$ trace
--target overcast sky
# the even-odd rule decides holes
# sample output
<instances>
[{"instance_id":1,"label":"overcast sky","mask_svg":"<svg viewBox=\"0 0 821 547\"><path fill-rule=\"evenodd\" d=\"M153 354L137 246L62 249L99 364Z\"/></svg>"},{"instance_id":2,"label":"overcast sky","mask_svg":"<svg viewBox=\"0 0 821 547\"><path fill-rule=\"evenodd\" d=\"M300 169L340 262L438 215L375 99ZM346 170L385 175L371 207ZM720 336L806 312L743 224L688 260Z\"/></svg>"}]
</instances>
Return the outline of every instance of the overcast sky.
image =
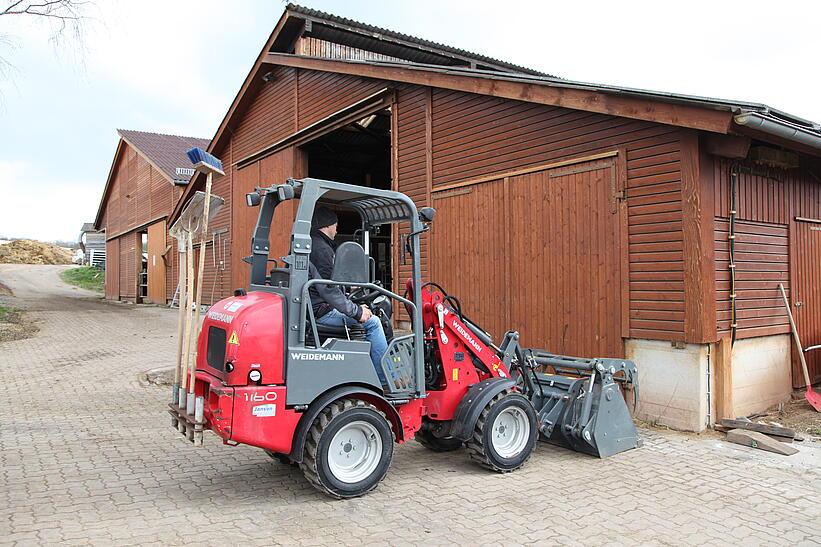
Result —
<instances>
[{"instance_id":1,"label":"overcast sky","mask_svg":"<svg viewBox=\"0 0 821 547\"><path fill-rule=\"evenodd\" d=\"M150 0L96 1L87 24L83 51L79 51L68 41L58 48L49 43L50 28L17 18L0 17L0 55L13 65L13 70L0 78L0 236L75 240L82 222L93 221L117 143L116 128L142 130L211 138L286 3L278 1ZM575 80L760 102L821 123L820 2L783 0L779 2L733 1L641 2L619 1L552 2L415 0L404 2L362 0L305 0L306 6L491 56Z\"/></svg>"}]
</instances>

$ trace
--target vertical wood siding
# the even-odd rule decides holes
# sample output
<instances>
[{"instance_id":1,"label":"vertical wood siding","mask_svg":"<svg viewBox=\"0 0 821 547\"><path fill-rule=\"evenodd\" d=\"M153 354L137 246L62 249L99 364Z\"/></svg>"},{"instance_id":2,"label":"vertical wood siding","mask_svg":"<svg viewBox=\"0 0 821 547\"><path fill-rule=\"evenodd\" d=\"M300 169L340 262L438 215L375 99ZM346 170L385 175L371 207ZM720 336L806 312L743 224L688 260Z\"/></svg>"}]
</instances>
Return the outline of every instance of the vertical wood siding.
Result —
<instances>
[{"instance_id":1,"label":"vertical wood siding","mask_svg":"<svg viewBox=\"0 0 821 547\"><path fill-rule=\"evenodd\" d=\"M119 300L119 239L116 238L106 241L106 260L105 283L105 295L107 299L115 300Z\"/></svg>"},{"instance_id":2,"label":"vertical wood siding","mask_svg":"<svg viewBox=\"0 0 821 547\"><path fill-rule=\"evenodd\" d=\"M138 232L130 232L119 237L119 287L120 299L132 301L136 300L137 280L137 274L139 270L138 258L141 251L141 241Z\"/></svg>"},{"instance_id":3,"label":"vertical wood siding","mask_svg":"<svg viewBox=\"0 0 821 547\"><path fill-rule=\"evenodd\" d=\"M165 304L166 292L166 268L162 255L166 247L167 227L164 219L150 225L147 229L147 278L148 287L147 298L151 303L160 304Z\"/></svg>"},{"instance_id":4,"label":"vertical wood siding","mask_svg":"<svg viewBox=\"0 0 821 547\"><path fill-rule=\"evenodd\" d=\"M327 41L311 37L302 37L297 40L295 47L295 54L302 55L335 59L360 60L403 61L401 59L350 46L342 45Z\"/></svg>"},{"instance_id":5,"label":"vertical wood siding","mask_svg":"<svg viewBox=\"0 0 821 547\"><path fill-rule=\"evenodd\" d=\"M437 258L431 265L431 279L443 286L446 291L460 299L464 312L497 339L510 329L509 322L510 303L505 298L507 281L504 263L500 264L499 257L505 256L507 243L506 234L494 212L495 207L504 200L504 181L496 180L478 186L442 192L433 195L433 205L437 210L437 216L431 228L432 251Z\"/></svg>"},{"instance_id":6,"label":"vertical wood siding","mask_svg":"<svg viewBox=\"0 0 821 547\"><path fill-rule=\"evenodd\" d=\"M741 169L737 181L737 209L740 238L744 238L748 226L756 227L755 239L743 249L758 259L751 264L750 287L740 286L738 291L739 307L749 299L758 306L753 310L739 313L738 334L740 338L790 332L777 284L782 281L787 289L799 333L805 346L821 343L821 292L818 288L821 277L821 253L818 249L818 230L821 224L797 221L796 217L821 220L821 160L801 155L799 168L786 170L766 167L743 161L738 164ZM715 159L713 172L717 221L716 228L717 249L723 241L729 216L732 160ZM807 357L811 375L821 375L821 352L810 352ZM798 355L794 353L793 366L793 387L804 386L803 377L798 368ZM729 278L726 261L717 264L717 279ZM719 314L726 304L719 300Z\"/></svg>"}]
</instances>

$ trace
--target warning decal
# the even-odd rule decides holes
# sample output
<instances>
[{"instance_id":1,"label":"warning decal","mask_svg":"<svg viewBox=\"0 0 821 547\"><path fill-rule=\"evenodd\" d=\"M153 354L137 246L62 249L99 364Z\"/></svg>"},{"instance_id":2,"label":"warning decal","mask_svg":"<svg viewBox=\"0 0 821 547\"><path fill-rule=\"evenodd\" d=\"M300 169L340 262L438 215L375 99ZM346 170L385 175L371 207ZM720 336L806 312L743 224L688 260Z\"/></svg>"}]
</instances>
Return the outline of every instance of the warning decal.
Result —
<instances>
[{"instance_id":1,"label":"warning decal","mask_svg":"<svg viewBox=\"0 0 821 547\"><path fill-rule=\"evenodd\" d=\"M239 345L239 339L237 334L236 331L233 331L229 339L228 343L231 344L235 345Z\"/></svg>"}]
</instances>

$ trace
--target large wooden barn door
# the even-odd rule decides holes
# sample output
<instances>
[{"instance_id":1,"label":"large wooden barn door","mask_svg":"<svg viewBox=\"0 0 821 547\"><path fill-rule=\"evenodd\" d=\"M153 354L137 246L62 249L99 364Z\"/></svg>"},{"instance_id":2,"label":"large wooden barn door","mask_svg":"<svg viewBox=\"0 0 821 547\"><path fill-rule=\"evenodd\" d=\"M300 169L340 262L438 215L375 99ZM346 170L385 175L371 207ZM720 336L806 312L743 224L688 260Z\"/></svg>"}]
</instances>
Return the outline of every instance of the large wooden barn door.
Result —
<instances>
[{"instance_id":1,"label":"large wooden barn door","mask_svg":"<svg viewBox=\"0 0 821 547\"><path fill-rule=\"evenodd\" d=\"M792 309L803 346L808 347L821 344L821 267L821 223L796 221L793 225L794 229L791 235L793 282L793 289L791 297ZM809 377L814 383L821 375L821 350L806 352ZM797 388L806 386L801 368L796 354L792 372L793 386Z\"/></svg>"},{"instance_id":2,"label":"large wooden barn door","mask_svg":"<svg viewBox=\"0 0 821 547\"><path fill-rule=\"evenodd\" d=\"M163 256L166 246L166 223L164 219L153 224L148 227L147 240L148 247L147 252L147 256L148 290L147 295L150 302L156 304L164 304L166 297L166 267Z\"/></svg>"},{"instance_id":3,"label":"large wooden barn door","mask_svg":"<svg viewBox=\"0 0 821 547\"><path fill-rule=\"evenodd\" d=\"M619 204L616 198L617 186L616 160L609 158L510 178L510 214L512 219L510 237L511 283L514 288L510 302L512 317L526 344L538 345L557 353L590 357L605 356L621 358L624 354L621 325L623 298L621 271L621 249Z\"/></svg>"},{"instance_id":4,"label":"large wooden barn door","mask_svg":"<svg viewBox=\"0 0 821 547\"><path fill-rule=\"evenodd\" d=\"M433 205L438 212L431 226L432 259L430 263L431 279L439 284L449 293L460 299L465 313L498 340L510 328L506 298L505 277L506 273L505 236L503 217L504 181L498 180L479 185L433 194Z\"/></svg>"},{"instance_id":5,"label":"large wooden barn door","mask_svg":"<svg viewBox=\"0 0 821 547\"><path fill-rule=\"evenodd\" d=\"M119 300L120 263L119 240L117 237L106 242L106 260L105 283L105 295L107 299L115 300Z\"/></svg>"},{"instance_id":6,"label":"large wooden barn door","mask_svg":"<svg viewBox=\"0 0 821 547\"><path fill-rule=\"evenodd\" d=\"M438 210L431 234L431 278L461 300L464 311L497 339L511 328L520 331L523 345L544 348L557 353L585 356L623 357L622 321L624 306L624 290L621 269L624 250L620 235L624 217L616 196L618 189L616 158L610 158L561 167L433 193L433 206Z\"/></svg>"}]
</instances>

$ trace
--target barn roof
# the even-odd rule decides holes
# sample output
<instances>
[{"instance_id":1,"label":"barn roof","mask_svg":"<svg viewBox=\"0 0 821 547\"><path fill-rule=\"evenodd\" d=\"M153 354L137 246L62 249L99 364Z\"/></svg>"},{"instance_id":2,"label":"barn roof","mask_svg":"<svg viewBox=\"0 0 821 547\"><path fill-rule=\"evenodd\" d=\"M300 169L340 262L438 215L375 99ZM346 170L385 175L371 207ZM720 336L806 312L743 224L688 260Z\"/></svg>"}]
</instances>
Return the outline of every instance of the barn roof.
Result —
<instances>
[{"instance_id":1,"label":"barn roof","mask_svg":"<svg viewBox=\"0 0 821 547\"><path fill-rule=\"evenodd\" d=\"M100 224L113 179L116 165L121 154L124 142L128 144L172 184L183 185L187 184L191 178L190 174L177 174L177 168L191 169L191 163L186 154L187 150L193 147L207 148L210 143L209 139L118 129L119 141L114 155L95 219L93 225L94 229L99 229Z\"/></svg>"},{"instance_id":2,"label":"barn roof","mask_svg":"<svg viewBox=\"0 0 821 547\"><path fill-rule=\"evenodd\" d=\"M206 148L211 141L208 139L129 130L118 129L118 134L144 156L151 163L155 166L172 182L176 184L186 184L190 179L190 174L177 174L177 168L191 169L191 163L186 154L187 150L195 147Z\"/></svg>"},{"instance_id":3,"label":"barn roof","mask_svg":"<svg viewBox=\"0 0 821 547\"><path fill-rule=\"evenodd\" d=\"M208 148L209 152L216 153L231 133L229 126L248 106L260 73L269 70L266 66L277 65L340 73L449 89L458 89L474 93L590 111L721 133L739 133L782 143L821 155L821 125L760 103L720 99L567 80L470 52L289 3L229 108ZM395 59L334 59L294 54L294 44L301 35L369 50ZM201 177L195 177L170 216L175 219L188 196L202 184Z\"/></svg>"}]
</instances>

